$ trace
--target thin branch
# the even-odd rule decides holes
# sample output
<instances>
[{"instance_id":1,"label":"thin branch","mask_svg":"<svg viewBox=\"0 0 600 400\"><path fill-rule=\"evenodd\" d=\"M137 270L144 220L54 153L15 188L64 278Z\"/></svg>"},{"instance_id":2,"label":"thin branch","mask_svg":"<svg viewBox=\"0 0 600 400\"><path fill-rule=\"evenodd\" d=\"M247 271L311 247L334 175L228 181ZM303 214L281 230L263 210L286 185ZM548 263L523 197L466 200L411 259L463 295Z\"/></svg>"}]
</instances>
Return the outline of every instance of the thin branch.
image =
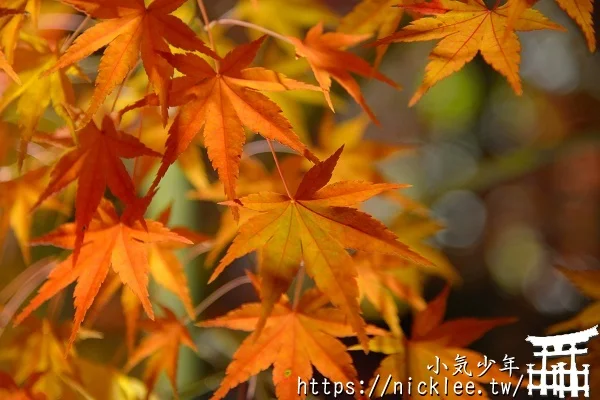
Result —
<instances>
[{"instance_id":1,"label":"thin branch","mask_svg":"<svg viewBox=\"0 0 600 400\"><path fill-rule=\"evenodd\" d=\"M215 291L208 296L195 308L194 313L195 318L196 318L209 307L218 300L232 290L236 288L245 284L251 283L250 278L245 275L228 282L220 287ZM188 315L183 321L186 325L192 322Z\"/></svg>"},{"instance_id":2,"label":"thin branch","mask_svg":"<svg viewBox=\"0 0 600 400\"><path fill-rule=\"evenodd\" d=\"M218 25L230 25L239 26L256 30L264 33L272 37L285 42L291 45L293 45L292 41L288 38L278 33L258 25L248 22L235 19L224 18L213 21L209 24L205 26L205 30L210 33L213 26Z\"/></svg>"},{"instance_id":3,"label":"thin branch","mask_svg":"<svg viewBox=\"0 0 600 400\"><path fill-rule=\"evenodd\" d=\"M61 54L65 52L70 46L76 38L81 32L87 24L91 19L90 15L86 16L75 30L62 45L60 51Z\"/></svg>"},{"instance_id":4,"label":"thin branch","mask_svg":"<svg viewBox=\"0 0 600 400\"><path fill-rule=\"evenodd\" d=\"M286 193L291 200L293 198L288 187L281 168L274 148L272 143L270 139L266 139L274 159L276 166L285 189Z\"/></svg>"}]
</instances>

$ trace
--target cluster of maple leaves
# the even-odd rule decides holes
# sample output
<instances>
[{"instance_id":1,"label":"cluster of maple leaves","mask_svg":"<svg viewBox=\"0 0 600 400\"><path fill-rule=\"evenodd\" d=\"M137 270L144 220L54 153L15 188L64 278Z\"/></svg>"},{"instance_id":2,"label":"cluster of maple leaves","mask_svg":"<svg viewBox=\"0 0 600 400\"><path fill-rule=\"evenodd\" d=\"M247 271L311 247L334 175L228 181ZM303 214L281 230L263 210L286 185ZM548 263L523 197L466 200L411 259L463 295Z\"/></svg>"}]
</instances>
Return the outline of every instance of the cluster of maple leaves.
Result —
<instances>
[{"instance_id":1,"label":"cluster of maple leaves","mask_svg":"<svg viewBox=\"0 0 600 400\"><path fill-rule=\"evenodd\" d=\"M180 346L197 348L185 325L199 316L189 293L187 278L175 250L211 246L206 263L216 265L210 283L238 258L257 252L256 273L246 272L260 299L218 318L198 323L203 327L221 327L252 332L234 355L214 399L223 398L231 389L271 366L278 399L296 399L298 378L309 381L314 368L333 381L360 383L347 348L338 338L357 336L360 349L386 353L379 374L428 379L424 366L436 356L451 365L457 352L476 362L484 357L464 348L493 328L513 321L465 319L443 322L448 289L427 305L420 293L424 275L435 274L454 284L460 278L445 257L424 241L442 227L428 215L424 206L396 191L407 186L389 183L376 171L375 162L406 149L362 139L368 122L380 124L362 94L356 77L373 78L396 88L400 87L377 69L391 43L439 40L425 69L423 82L409 102L414 105L435 83L457 71L478 54L505 78L518 95L523 91L519 75L520 45L516 31L563 29L532 8L529 0L514 0L489 8L480 0L362 0L341 19L317 1L241 0L230 13L233 18L209 19L202 0L198 1L198 30L180 14L186 0L0 0L0 67L10 79L0 90L0 113L13 115L17 124L3 123L0 130L0 159L9 177L0 182L0 237L3 243L12 229L26 263L31 263L30 246L47 245L73 251L54 266L38 292L13 320L24 332L12 337L14 352L5 355L13 367L13 374L0 373L0 395L26 399L69 398L71 392L94 398L150 398L160 372L165 370L176 392L177 357ZM219 202L225 209L219 231L213 239L183 227L169 227L170 206L152 220L147 211L172 164L177 162L195 188L191 198ZM145 360L144 390L122 372L78 358L72 344L89 335L96 316L120 289L129 355L123 368L126 373ZM31 313L74 283L74 321L70 328L34 318ZM557 1L584 31L590 51L595 50L591 0ZM164 306L156 318L148 290L149 276L180 299L187 315L181 318ZM403 208L389 227L359 209L363 202L380 194ZM34 209L52 210L74 218L42 236L31 239ZM333 79L366 114L336 125L331 112L341 100L331 91ZM244 157L246 140L255 132L262 136L277 165L271 173L256 159ZM324 106L325 114L316 144L310 141L300 103ZM73 34L40 28L55 6L70 21L81 15L82 22ZM368 299L389 326L388 332L365 323L361 311L361 300ZM416 313L412 331L408 338L400 327L397 299L405 300ZM84 66L102 48L91 98L82 100L80 86L90 85ZM600 279L568 272L568 276L588 295L597 298ZM376 58L373 65L348 49L374 36ZM244 26L251 41L233 46L224 34L223 25ZM555 328L563 330L598 321L598 302L576 319ZM198 150L203 146L219 181L211 184ZM511 379L494 368L480 382ZM115 390L98 387L98 377L120 381ZM278 160L274 142L297 154ZM50 109L59 129L43 129ZM136 87L138 96L122 104L128 87ZM304 291L304 275L315 284ZM139 329L149 333L138 343ZM406 14L413 21L400 28Z\"/></svg>"}]
</instances>

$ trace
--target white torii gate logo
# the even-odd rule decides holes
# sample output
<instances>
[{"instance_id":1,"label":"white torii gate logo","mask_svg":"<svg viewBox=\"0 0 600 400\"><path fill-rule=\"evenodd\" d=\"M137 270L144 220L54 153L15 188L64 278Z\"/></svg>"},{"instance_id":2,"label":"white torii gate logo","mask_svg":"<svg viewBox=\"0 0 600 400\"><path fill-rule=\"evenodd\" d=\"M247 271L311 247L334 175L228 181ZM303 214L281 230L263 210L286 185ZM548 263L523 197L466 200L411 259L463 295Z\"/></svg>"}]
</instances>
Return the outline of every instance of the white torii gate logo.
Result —
<instances>
[{"instance_id":1,"label":"white torii gate logo","mask_svg":"<svg viewBox=\"0 0 600 400\"><path fill-rule=\"evenodd\" d=\"M555 397L564 398L566 393L575 398L582 392L586 398L590 398L589 379L589 364L583 364L581 369L577 369L576 356L589 353L587 347L579 350L576 345L586 343L593 337L598 335L598 324L596 326L583 331L567 334L543 337L528 336L526 340L534 346L543 348L542 350L533 354L537 357L541 357L541 369L535 370L535 364L528 364L529 382L527 387L529 395L532 396L534 391L539 391L540 395L547 396L550 390ZM571 360L569 368L565 369L567 362L558 362L548 370L548 357L563 357L570 356ZM534 376L540 379L538 385L533 380Z\"/></svg>"}]
</instances>

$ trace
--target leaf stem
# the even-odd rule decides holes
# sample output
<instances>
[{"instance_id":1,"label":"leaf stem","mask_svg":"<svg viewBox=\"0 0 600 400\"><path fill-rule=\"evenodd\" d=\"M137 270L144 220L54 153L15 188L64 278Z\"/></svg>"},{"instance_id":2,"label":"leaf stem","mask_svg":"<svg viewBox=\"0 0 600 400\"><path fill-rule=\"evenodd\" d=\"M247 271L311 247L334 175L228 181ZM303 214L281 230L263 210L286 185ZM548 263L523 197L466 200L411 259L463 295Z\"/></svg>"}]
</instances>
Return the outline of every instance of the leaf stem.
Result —
<instances>
[{"instance_id":1,"label":"leaf stem","mask_svg":"<svg viewBox=\"0 0 600 400\"><path fill-rule=\"evenodd\" d=\"M296 311L299 301L301 297L302 288L304 283L305 274L305 270L304 263L302 263L300 268L297 274L295 286L294 290L294 294L292 306L293 311Z\"/></svg>"},{"instance_id":2,"label":"leaf stem","mask_svg":"<svg viewBox=\"0 0 600 400\"><path fill-rule=\"evenodd\" d=\"M224 18L213 21L204 27L209 33L213 26L218 25L231 25L244 27L256 30L264 33L274 38L278 39L287 43L293 45L290 39L278 33L258 25L248 22L235 19Z\"/></svg>"},{"instance_id":3,"label":"leaf stem","mask_svg":"<svg viewBox=\"0 0 600 400\"><path fill-rule=\"evenodd\" d=\"M201 303L197 305L194 311L194 315L196 318L209 307L218 300L232 290L236 288L245 284L251 283L249 276L244 275L228 282L223 285L216 290L204 299ZM183 321L185 325L193 321L187 316Z\"/></svg>"},{"instance_id":4,"label":"leaf stem","mask_svg":"<svg viewBox=\"0 0 600 400\"><path fill-rule=\"evenodd\" d=\"M208 28L211 24L210 20L209 20L207 11L203 0L196 0L201 13L205 28L204 28L208 35L210 45L213 51L217 53L214 37L211 30ZM215 67L218 71L219 68L219 61L214 59Z\"/></svg>"},{"instance_id":5,"label":"leaf stem","mask_svg":"<svg viewBox=\"0 0 600 400\"><path fill-rule=\"evenodd\" d=\"M91 19L92 18L88 15L87 15L68 38L63 44L60 49L61 54L65 52L70 46L76 38L81 32L87 24Z\"/></svg>"},{"instance_id":6,"label":"leaf stem","mask_svg":"<svg viewBox=\"0 0 600 400\"><path fill-rule=\"evenodd\" d=\"M189 263L197 257L211 250L214 246L214 241L204 241L199 243L198 243L188 249L188 251L183 260L185 264Z\"/></svg>"},{"instance_id":7,"label":"leaf stem","mask_svg":"<svg viewBox=\"0 0 600 400\"><path fill-rule=\"evenodd\" d=\"M139 161L140 157L136 157L134 161L134 163L132 175L134 183L138 182L139 168L139 164L138 159ZM143 135L144 120L143 116L144 112L144 110L140 110L140 126L139 124L137 135L137 139L141 141L142 133ZM147 96L149 92L150 88L150 81L146 86L145 95Z\"/></svg>"},{"instance_id":8,"label":"leaf stem","mask_svg":"<svg viewBox=\"0 0 600 400\"><path fill-rule=\"evenodd\" d=\"M287 196L291 199L293 198L288 187L281 168L274 148L271 140L270 139L266 139L274 159L275 163L277 169L285 189Z\"/></svg>"},{"instance_id":9,"label":"leaf stem","mask_svg":"<svg viewBox=\"0 0 600 400\"><path fill-rule=\"evenodd\" d=\"M12 282L5 287L0 294L3 303L6 302L0 313L0 337L4 331L7 324L12 318L21 305L47 277L57 264L56 260L52 258L46 258L35 263L24 271Z\"/></svg>"},{"instance_id":10,"label":"leaf stem","mask_svg":"<svg viewBox=\"0 0 600 400\"><path fill-rule=\"evenodd\" d=\"M128 81L132 74L135 69L139 66L141 61L138 61L136 65L129 71L125 78L120 85L112 105L110 113L114 112L117 103L119 99L125 84Z\"/></svg>"}]
</instances>

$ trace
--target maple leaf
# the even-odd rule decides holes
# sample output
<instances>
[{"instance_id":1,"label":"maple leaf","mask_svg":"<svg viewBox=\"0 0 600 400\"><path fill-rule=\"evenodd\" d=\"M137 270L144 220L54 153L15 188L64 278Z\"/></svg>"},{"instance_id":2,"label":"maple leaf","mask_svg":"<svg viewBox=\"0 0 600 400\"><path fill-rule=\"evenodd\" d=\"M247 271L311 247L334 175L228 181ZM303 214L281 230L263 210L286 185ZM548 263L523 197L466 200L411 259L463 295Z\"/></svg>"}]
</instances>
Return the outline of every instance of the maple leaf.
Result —
<instances>
[{"instance_id":1,"label":"maple leaf","mask_svg":"<svg viewBox=\"0 0 600 400\"><path fill-rule=\"evenodd\" d=\"M569 320L554 325L549 328L549 333L553 334L555 333L578 329L586 329L592 326L600 323L600 270L583 270L579 271L560 268L559 271L568 278L571 283L585 295L593 299L593 302L577 315Z\"/></svg>"},{"instance_id":2,"label":"maple leaf","mask_svg":"<svg viewBox=\"0 0 600 400\"><path fill-rule=\"evenodd\" d=\"M78 381L77 372L71 360L76 360L78 356L74 349L67 350L66 342L71 328L68 323L57 325L46 319L40 320L33 318L28 318L6 345L2 353L2 359L10 365L9 370L17 383L23 383L33 376L40 376L30 388L35 391L43 393L50 399L59 399L69 398L64 382L67 380ZM82 330L79 335L79 339L84 339L88 336L92 336L92 332ZM65 352L71 356L69 360L65 358Z\"/></svg>"},{"instance_id":3,"label":"maple leaf","mask_svg":"<svg viewBox=\"0 0 600 400\"><path fill-rule=\"evenodd\" d=\"M21 80L8 62L3 52L0 51L0 69L6 72L17 84L21 84Z\"/></svg>"},{"instance_id":4,"label":"maple leaf","mask_svg":"<svg viewBox=\"0 0 600 400\"><path fill-rule=\"evenodd\" d=\"M151 149L159 153L163 154L165 150L165 143L168 131L162 124L159 113L156 109L148 108L140 109L140 125L134 129L132 126L132 134L136 134L142 143ZM209 185L207 169L199 151L198 146L190 145L184 152L180 154L176 162L190 183L195 187L205 187ZM161 159L151 156L143 156L136 159L135 168L133 175L133 179L135 187L139 187L146 178L156 171L156 167L160 164Z\"/></svg>"},{"instance_id":5,"label":"maple leaf","mask_svg":"<svg viewBox=\"0 0 600 400\"><path fill-rule=\"evenodd\" d=\"M33 391L32 388L42 375L39 374L33 375L21 386L16 383L10 375L4 372L0 371L0 395L2 399L9 400L46 400L47 398L45 394Z\"/></svg>"},{"instance_id":6,"label":"maple leaf","mask_svg":"<svg viewBox=\"0 0 600 400\"><path fill-rule=\"evenodd\" d=\"M173 293L180 299L189 318L194 318L194 309L184 268L174 251L188 245L180 242L160 242L150 244L148 257L150 274L156 283ZM128 349L133 350L133 346L138 329L138 321L141 314L141 304L135 293L124 288L121 297L121 303L125 314L126 330ZM209 237L194 232L184 227L174 227L170 230L193 243L197 244L208 241ZM119 277L113 274L110 286L112 293L105 293L102 306L106 304L108 300L120 285ZM167 226L171 213L171 206L169 206L157 217L157 222Z\"/></svg>"},{"instance_id":7,"label":"maple leaf","mask_svg":"<svg viewBox=\"0 0 600 400\"><path fill-rule=\"evenodd\" d=\"M593 12L593 0L556 0L561 9L565 11L577 24L581 29L586 39L590 52L595 52L596 48L596 37L594 29ZM508 0L507 3L510 11L507 23L507 29L514 27L516 22L523 14L526 10L534 6L538 0Z\"/></svg>"},{"instance_id":8,"label":"maple leaf","mask_svg":"<svg viewBox=\"0 0 600 400\"><path fill-rule=\"evenodd\" d=\"M519 72L520 54L521 46L517 35L513 30L507 33L506 26L509 10L507 5L488 9L482 0L468 0L464 2L449 0L439 0L446 12L439 11L430 17L421 18L412 22L401 30L385 38L376 41L373 45L387 45L391 43L425 41L441 39L430 55L430 61L427 66L423 82L411 99L408 105L413 106L434 84L460 69L480 52L486 62L505 77L518 95L523 94ZM538 11L529 9L515 22L515 30L526 31L547 29L556 30L565 30L561 26L551 22Z\"/></svg>"},{"instance_id":9,"label":"maple leaf","mask_svg":"<svg viewBox=\"0 0 600 400\"><path fill-rule=\"evenodd\" d=\"M492 364L490 368L484 375L480 376L474 366L484 362L484 355L465 348L492 329L515 322L514 318L502 318L483 320L475 318L463 318L443 322L449 291L447 286L439 296L429 303L426 309L415 315L411 336L408 340L402 335L379 336L372 339L369 346L372 351L386 354L373 376L391 377L392 382L401 382L407 386L407 377L411 377L416 382L442 381L448 379L451 388L459 381L464 389L467 382L472 382L475 386L475 391L484 399L489 398L481 384L489 383L494 379L498 382L511 382L516 386L519 380L502 371L497 364ZM466 357L468 363L465 373L455 373L456 356ZM388 385L385 394L393 393L398 389ZM374 377L370 382L370 387L378 384ZM384 394L377 390L373 393L380 398ZM439 371L436 371L436 361L439 356ZM437 398L447 398L437 395L432 395ZM448 398L460 398L452 395ZM351 349L359 349L355 346Z\"/></svg>"},{"instance_id":10,"label":"maple leaf","mask_svg":"<svg viewBox=\"0 0 600 400\"><path fill-rule=\"evenodd\" d=\"M354 257L359 273L359 285L361 292L383 317L393 333L397 334L399 330L398 310L396 305L395 298L403 299L416 311L422 311L426 306L421 294L425 276L434 275L438 276L453 284L460 283L460 277L443 252L427 243L431 236L443 228L438 222L425 215L409 211L402 211L390 225L390 229L397 234L400 241L431 262L431 264L412 263L411 261L395 256L357 252Z\"/></svg>"},{"instance_id":11,"label":"maple leaf","mask_svg":"<svg viewBox=\"0 0 600 400\"><path fill-rule=\"evenodd\" d=\"M400 7L392 7L398 4L398 0L364 0L359 3L347 14L341 20L338 29L339 32L350 34L376 34L377 40L390 35L396 31L404 15L404 9ZM373 67L377 70L384 56L388 49L389 45L376 47L376 59Z\"/></svg>"},{"instance_id":12,"label":"maple leaf","mask_svg":"<svg viewBox=\"0 0 600 400\"><path fill-rule=\"evenodd\" d=\"M50 103L54 111L69 125L70 129L74 131L74 124L68 110L75 100L74 89L67 75L75 75L87 81L87 77L78 67L72 66L63 70L58 70L51 74L44 76L40 76L42 72L46 70L58 60L58 50L52 49L46 41L35 38L28 39L36 50L32 51L22 50L16 60L16 67L20 75L19 83L12 86L7 89L0 100L0 112L4 111L11 103L16 102L16 114L18 118L18 124L21 129L21 149L18 162L21 169L26 150L27 144L31 141L37 130L41 120ZM35 60L33 67L30 60ZM19 68L24 64L26 68Z\"/></svg>"},{"instance_id":13,"label":"maple leaf","mask_svg":"<svg viewBox=\"0 0 600 400\"><path fill-rule=\"evenodd\" d=\"M395 88L400 88L397 84L381 73L377 71L363 59L347 51L348 47L356 45L368 39L371 35L354 35L337 32L330 32L324 33L323 24L319 23L310 29L303 40L293 37L288 37L296 48L297 56L306 57L309 63L317 81L324 92L329 106L333 111L333 106L329 92L332 78L340 84L364 110L375 123L379 123L373 112L367 104L363 96L358 82L352 77L351 73L370 78L374 78Z\"/></svg>"},{"instance_id":14,"label":"maple leaf","mask_svg":"<svg viewBox=\"0 0 600 400\"><path fill-rule=\"evenodd\" d=\"M399 328L399 311L396 302L396 298L406 301L412 307L418 311L424 310L426 304L420 292L423 283L421 276L417 275L418 269L402 265L396 257L384 256L380 254L366 254L358 251L353 257L358 273L358 282L361 298L366 298L382 317L387 324L393 331Z\"/></svg>"},{"instance_id":15,"label":"maple leaf","mask_svg":"<svg viewBox=\"0 0 600 400\"><path fill-rule=\"evenodd\" d=\"M129 358L125 369L129 370L138 364L144 359L149 357L146 366L144 374L144 378L148 391L149 397L156 383L159 374L161 370L165 371L170 381L175 392L177 388L177 371L179 348L183 345L197 352L196 347L188 330L171 310L161 307L166 315L148 324L146 328L152 333L144 339L140 345Z\"/></svg>"},{"instance_id":16,"label":"maple leaf","mask_svg":"<svg viewBox=\"0 0 600 400\"><path fill-rule=\"evenodd\" d=\"M163 124L167 122L167 97L173 69L159 54L170 52L168 44L187 50L200 52L218 58L190 28L178 18L170 14L180 7L186 0L154 0L147 8L142 0L109 1L99 0L63 0L64 3L69 4L92 17L103 20L79 36L49 72L71 65L103 47L108 45L99 64L95 90L90 105L81 122L82 127L87 124L114 88L126 78L137 62L140 55L145 69L154 90L158 94L162 108Z\"/></svg>"},{"instance_id":17,"label":"maple leaf","mask_svg":"<svg viewBox=\"0 0 600 400\"><path fill-rule=\"evenodd\" d=\"M336 124L333 114L328 113L322 120L319 129L317 143L311 150L320 158L333 152L344 144L344 151L333 174L333 180L362 180L379 183L385 181L376 164L393 156L409 152L414 146L380 142L365 138L365 134L370 122L366 116L362 115Z\"/></svg>"},{"instance_id":18,"label":"maple leaf","mask_svg":"<svg viewBox=\"0 0 600 400\"><path fill-rule=\"evenodd\" d=\"M42 167L31 171L10 181L0 182L0 242L4 243L8 231L11 227L15 235L25 261L28 265L31 261L30 256L29 245L31 224L33 216L31 212L32 205L35 203L41 192L45 189L47 180L46 177L47 167ZM63 205L56 199L51 199L43 205L45 209L66 213L67 211Z\"/></svg>"},{"instance_id":19,"label":"maple leaf","mask_svg":"<svg viewBox=\"0 0 600 400\"><path fill-rule=\"evenodd\" d=\"M8 342L4 343L1 359L4 365L8 365L9 370L16 382L24 386L33 376L39 376L31 388L36 393L42 393L50 400L110 399L115 400L138 400L148 393L141 382L120 372L109 366L95 363L80 357L73 347L68 350L68 339L72 329L70 323L57 325L46 319L42 320L30 317L17 330L8 332L2 339L9 338ZM81 328L78 339L99 339L99 333ZM70 355L65 359L65 352Z\"/></svg>"},{"instance_id":20,"label":"maple leaf","mask_svg":"<svg viewBox=\"0 0 600 400\"><path fill-rule=\"evenodd\" d=\"M14 57L16 47L20 36L20 32L26 17L30 17L33 25L37 28L41 6L41 0L3 0L0 6L0 46L4 51L3 53L7 60L8 64L12 64Z\"/></svg>"},{"instance_id":21,"label":"maple leaf","mask_svg":"<svg viewBox=\"0 0 600 400\"><path fill-rule=\"evenodd\" d=\"M169 132L162 164L153 185L154 188L165 174L168 168L188 147L204 126L204 142L210 159L224 185L225 193L228 199L236 199L236 184L239 174L239 162L245 141L244 126L266 138L275 140L291 148L314 162L319 161L300 141L287 120L281 114L281 109L258 91L284 91L294 89L319 90L317 87L293 80L273 71L258 67L252 68L248 67L255 57L265 37L237 47L225 56L220 63L218 70L214 70L205 60L190 53L184 55L178 54L174 55L164 54L165 58L187 76L175 79L169 96L170 106L181 106ZM149 96L126 108L122 112L148 104L157 105L157 96Z\"/></svg>"},{"instance_id":22,"label":"maple leaf","mask_svg":"<svg viewBox=\"0 0 600 400\"><path fill-rule=\"evenodd\" d=\"M255 331L244 340L234 355L232 362L228 365L225 378L211 400L223 399L229 391L248 379L273 365L273 377L277 398L283 400L306 398L305 394L298 390L298 380L309 382L313 374L312 365L324 376L332 381L354 383L358 395L361 386L357 379L357 374L345 345L336 338L355 336L353 328L349 325L345 314L338 309L328 306L328 296L313 288L306 291L298 301L294 307L284 295L274 306L272 314L268 317L263 331L260 335ZM248 303L222 317L198 323L202 327L221 327L252 332L262 317L262 306L258 303ZM259 294L264 289L248 271ZM368 327L369 333L376 334L383 333L378 328Z\"/></svg>"},{"instance_id":23,"label":"maple leaf","mask_svg":"<svg viewBox=\"0 0 600 400\"><path fill-rule=\"evenodd\" d=\"M103 118L101 130L92 122L79 132L80 145L68 151L60 158L51 171L50 182L33 207L37 207L53 194L60 191L73 181L77 180L77 192L75 202L76 238L73 261L77 261L79 251L83 242L85 231L103 197L106 187L110 188L112 193L127 204L133 204L137 199L134 186L121 158L132 158L142 156L160 156L160 154L146 147L134 137L116 130L114 123L108 115Z\"/></svg>"},{"instance_id":24,"label":"maple leaf","mask_svg":"<svg viewBox=\"0 0 600 400\"><path fill-rule=\"evenodd\" d=\"M16 325L46 301L72 283L77 280L74 295L75 315L74 324L69 342L71 346L88 309L92 304L111 266L120 277L122 282L132 290L140 301L147 315L152 319L154 315L150 302L147 287L149 266L148 262L147 245L157 243L179 243L192 244L189 240L171 231L158 222L144 219L146 227L143 227L140 221L133 222L127 209L119 219L111 203L104 201L100 206L86 233L86 241L81 249L81 256L73 263L74 253L56 267L50 274L47 281L28 305L16 318ZM33 241L32 244L38 245L42 244L71 249L75 248L78 238L78 226L72 222L61 226L55 231Z\"/></svg>"},{"instance_id":25,"label":"maple leaf","mask_svg":"<svg viewBox=\"0 0 600 400\"><path fill-rule=\"evenodd\" d=\"M430 243L432 236L445 228L441 223L430 216L419 212L419 210L404 210L396 216L394 220L390 223L390 229L399 236L399 240L411 247L413 250L431 262L431 264L412 264L424 273L437 276L452 284L457 284L461 282L461 277L441 250ZM410 261L396 259L396 263L401 263L406 266Z\"/></svg>"},{"instance_id":26,"label":"maple leaf","mask_svg":"<svg viewBox=\"0 0 600 400\"><path fill-rule=\"evenodd\" d=\"M328 159L316 165L306 173L293 196L270 192L253 194L235 201L243 207L260 213L239 227L239 233L210 278L211 283L234 260L256 250L260 250L260 266L259 271L262 281L263 318L257 328L257 332L280 296L287 290L303 261L307 272L319 289L328 295L332 303L343 310L362 343L366 341L364 322L360 315L356 268L345 248L402 256L418 262L429 263L397 239L395 235L380 222L355 208L359 203L385 191L403 187L395 184L373 184L360 181L347 181L327 185L342 151L342 147Z\"/></svg>"}]
</instances>

